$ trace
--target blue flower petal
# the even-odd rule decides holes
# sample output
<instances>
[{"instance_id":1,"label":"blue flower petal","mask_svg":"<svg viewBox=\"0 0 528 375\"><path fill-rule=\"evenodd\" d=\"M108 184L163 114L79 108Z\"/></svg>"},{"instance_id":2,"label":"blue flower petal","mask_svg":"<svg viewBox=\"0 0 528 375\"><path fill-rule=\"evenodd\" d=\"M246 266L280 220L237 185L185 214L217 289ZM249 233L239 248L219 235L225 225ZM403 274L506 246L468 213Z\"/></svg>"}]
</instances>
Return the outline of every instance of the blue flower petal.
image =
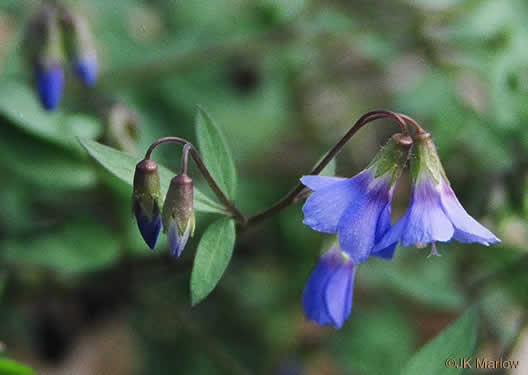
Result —
<instances>
[{"instance_id":1,"label":"blue flower petal","mask_svg":"<svg viewBox=\"0 0 528 375\"><path fill-rule=\"evenodd\" d=\"M390 201L386 205L381 214L379 218L376 230L376 234L375 238L377 244L383 237L391 228L391 216L392 204ZM397 243L395 243L385 248L383 248L372 253L373 256L379 257L383 259L390 260L393 258Z\"/></svg>"},{"instance_id":2,"label":"blue flower petal","mask_svg":"<svg viewBox=\"0 0 528 375\"><path fill-rule=\"evenodd\" d=\"M60 65L53 65L47 69L37 68L36 75L36 79L39 97L42 104L45 109L51 111L57 107L62 97L64 85L64 73Z\"/></svg>"},{"instance_id":3,"label":"blue flower petal","mask_svg":"<svg viewBox=\"0 0 528 375\"><path fill-rule=\"evenodd\" d=\"M308 176L303 176L300 180L303 184L309 188L314 191L321 190L321 189L342 181L347 180L346 178L338 177L330 177L314 175L306 175Z\"/></svg>"},{"instance_id":4,"label":"blue flower petal","mask_svg":"<svg viewBox=\"0 0 528 375\"><path fill-rule=\"evenodd\" d=\"M403 246L408 246L426 244L437 241L442 242L449 241L453 236L455 231L453 226L443 209L440 200L439 192L436 185L428 179L423 178L413 189L410 205L406 213L383 237L374 250L374 252L379 251L400 241Z\"/></svg>"},{"instance_id":5,"label":"blue flower petal","mask_svg":"<svg viewBox=\"0 0 528 375\"><path fill-rule=\"evenodd\" d=\"M303 208L304 218L303 223L309 226L314 230L326 233L335 233L340 219L343 213L350 203L361 198L368 184L372 178L371 172L365 171L350 179L341 180L314 192L307 200Z\"/></svg>"},{"instance_id":6,"label":"blue flower petal","mask_svg":"<svg viewBox=\"0 0 528 375\"><path fill-rule=\"evenodd\" d=\"M98 67L96 58L86 58L84 59L77 59L73 65L73 70L75 74L86 86L93 87L95 84L97 77Z\"/></svg>"},{"instance_id":7,"label":"blue flower petal","mask_svg":"<svg viewBox=\"0 0 528 375\"><path fill-rule=\"evenodd\" d=\"M323 255L308 280L303 293L303 306L307 319L314 321L321 325L329 324L333 324L333 321L329 315L324 302L325 291L333 271L333 267L329 261L333 257L332 250Z\"/></svg>"},{"instance_id":8,"label":"blue flower petal","mask_svg":"<svg viewBox=\"0 0 528 375\"><path fill-rule=\"evenodd\" d=\"M339 243L341 247L351 258L354 263L358 264L367 260L375 246L376 240L377 228L380 217L390 199L390 184L386 181L382 179L375 182L379 185L374 187L351 203L344 212L338 224L338 233Z\"/></svg>"},{"instance_id":9,"label":"blue flower petal","mask_svg":"<svg viewBox=\"0 0 528 375\"><path fill-rule=\"evenodd\" d=\"M135 214L138 228L143 238L146 243L151 249L155 249L156 244L158 239L162 224L161 219L161 215L156 215L150 220L148 216L141 213L140 210L135 210Z\"/></svg>"},{"instance_id":10,"label":"blue flower petal","mask_svg":"<svg viewBox=\"0 0 528 375\"><path fill-rule=\"evenodd\" d=\"M458 241L466 243L480 243L487 246L500 241L495 235L483 226L467 213L456 197L455 193L447 183L443 183L442 188L441 201L444 211L451 221L455 228L455 232L453 238Z\"/></svg>"},{"instance_id":11,"label":"blue flower petal","mask_svg":"<svg viewBox=\"0 0 528 375\"><path fill-rule=\"evenodd\" d=\"M351 312L353 295L353 284L355 273L355 265L349 261L334 272L328 281L325 292L324 299L326 305L326 309L334 327L341 328Z\"/></svg>"},{"instance_id":12,"label":"blue flower petal","mask_svg":"<svg viewBox=\"0 0 528 375\"><path fill-rule=\"evenodd\" d=\"M408 214L406 230L402 237L401 241L403 246L407 246L419 244L427 244L437 241L443 242L448 241L452 238L454 231L453 225L442 209L437 187L432 181L425 180L417 184Z\"/></svg>"},{"instance_id":13,"label":"blue flower petal","mask_svg":"<svg viewBox=\"0 0 528 375\"><path fill-rule=\"evenodd\" d=\"M406 214L388 231L385 234L382 238L376 245L373 251L374 254L382 252L388 248L395 247L402 237L406 230L409 216L409 209Z\"/></svg>"},{"instance_id":14,"label":"blue flower petal","mask_svg":"<svg viewBox=\"0 0 528 375\"><path fill-rule=\"evenodd\" d=\"M171 220L168 226L168 231L167 231L169 246L170 253L174 256L179 257L184 249L187 242L189 238L191 229L189 224L182 236L181 234L180 234L175 220Z\"/></svg>"}]
</instances>

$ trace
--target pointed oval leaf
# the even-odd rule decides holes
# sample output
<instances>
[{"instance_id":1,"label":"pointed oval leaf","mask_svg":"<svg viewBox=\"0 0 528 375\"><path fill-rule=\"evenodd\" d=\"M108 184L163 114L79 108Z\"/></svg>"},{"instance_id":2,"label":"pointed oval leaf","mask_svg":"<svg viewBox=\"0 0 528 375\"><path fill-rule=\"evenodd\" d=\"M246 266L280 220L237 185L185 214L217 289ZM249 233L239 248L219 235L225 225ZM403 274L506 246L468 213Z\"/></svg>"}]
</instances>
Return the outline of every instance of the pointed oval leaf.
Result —
<instances>
[{"instance_id":1,"label":"pointed oval leaf","mask_svg":"<svg viewBox=\"0 0 528 375\"><path fill-rule=\"evenodd\" d=\"M218 184L230 199L234 200L236 193L237 177L236 170L230 149L229 148L222 132L205 110L198 108L196 120L196 130L198 143L200 154L205 164Z\"/></svg>"},{"instance_id":2,"label":"pointed oval leaf","mask_svg":"<svg viewBox=\"0 0 528 375\"><path fill-rule=\"evenodd\" d=\"M122 152L89 139L79 138L80 142L90 155L105 168L117 177L131 185L133 184L133 179L136 165L142 158ZM195 188L194 198L195 196L194 207L196 211L226 214L222 205L212 200ZM175 174L168 169L160 165L159 168L162 198L166 195L171 179Z\"/></svg>"},{"instance_id":3,"label":"pointed oval leaf","mask_svg":"<svg viewBox=\"0 0 528 375\"><path fill-rule=\"evenodd\" d=\"M463 365L458 368L452 368L451 359L458 361L462 358L471 358L475 349L477 333L477 312L474 307L469 309L455 322L445 329L437 336L418 351L413 356L402 370L401 375L419 375L426 374L430 375L459 374L464 370Z\"/></svg>"},{"instance_id":4,"label":"pointed oval leaf","mask_svg":"<svg viewBox=\"0 0 528 375\"><path fill-rule=\"evenodd\" d=\"M234 220L230 218L221 218L210 225L205 232L200 241L194 261L191 277L191 301L193 306L200 302L211 293L221 278L230 261L233 251L236 237Z\"/></svg>"}]
</instances>

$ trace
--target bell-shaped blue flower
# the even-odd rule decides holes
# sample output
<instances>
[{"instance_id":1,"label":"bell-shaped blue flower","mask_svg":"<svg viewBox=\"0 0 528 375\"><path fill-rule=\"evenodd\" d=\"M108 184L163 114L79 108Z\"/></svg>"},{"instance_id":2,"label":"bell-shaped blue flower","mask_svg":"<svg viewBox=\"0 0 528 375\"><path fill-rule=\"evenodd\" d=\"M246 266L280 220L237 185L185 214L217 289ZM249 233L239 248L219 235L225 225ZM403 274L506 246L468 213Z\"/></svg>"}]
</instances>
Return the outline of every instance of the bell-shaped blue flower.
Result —
<instances>
[{"instance_id":1,"label":"bell-shaped blue flower","mask_svg":"<svg viewBox=\"0 0 528 375\"><path fill-rule=\"evenodd\" d=\"M352 305L354 277L356 270L356 266L347 254L342 251L337 247L333 247L320 258L319 262L312 273L306 285L303 295L303 304L306 317L311 320L321 325L328 324L340 329L350 314Z\"/></svg>"},{"instance_id":2,"label":"bell-shaped blue flower","mask_svg":"<svg viewBox=\"0 0 528 375\"><path fill-rule=\"evenodd\" d=\"M160 194L160 183L157 164L151 160L143 160L137 164L134 178L132 203L133 211L137 221L138 228L145 242L151 249L155 248L158 239L162 224L159 200Z\"/></svg>"},{"instance_id":3,"label":"bell-shaped blue flower","mask_svg":"<svg viewBox=\"0 0 528 375\"><path fill-rule=\"evenodd\" d=\"M479 243L487 246L500 241L497 237L468 214L457 199L451 187L437 154L433 141L428 133L418 134L415 144L415 157L412 162L411 169L413 182L410 205L406 213L383 237L381 241L377 244L376 249L382 249L400 242L402 246L417 246L422 247L427 244L437 242L446 242L452 239L466 243Z\"/></svg>"},{"instance_id":4,"label":"bell-shaped blue flower","mask_svg":"<svg viewBox=\"0 0 528 375\"><path fill-rule=\"evenodd\" d=\"M53 64L48 67L36 67L36 81L39 97L42 104L45 109L51 111L56 109L62 98L64 87L64 72L62 68L59 64Z\"/></svg>"},{"instance_id":5,"label":"bell-shaped blue flower","mask_svg":"<svg viewBox=\"0 0 528 375\"><path fill-rule=\"evenodd\" d=\"M194 196L194 187L192 179L187 174L181 174L172 178L164 203L162 216L163 230L168 236L169 247L171 255L179 257L184 249L189 237L193 235L195 226L195 219L193 202Z\"/></svg>"},{"instance_id":6,"label":"bell-shaped blue flower","mask_svg":"<svg viewBox=\"0 0 528 375\"><path fill-rule=\"evenodd\" d=\"M333 177L311 176L304 176L300 181L314 191L303 206L304 218L303 223L315 230L326 233L337 233L340 247L348 254L354 263L358 264L367 260L376 245L391 227L390 219L392 204L392 197L395 184L407 162L408 154L412 142L409 137L403 137L398 135L390 139L367 168L357 175L349 179ZM392 258L396 245L391 245L376 251L373 255L388 259Z\"/></svg>"}]
</instances>

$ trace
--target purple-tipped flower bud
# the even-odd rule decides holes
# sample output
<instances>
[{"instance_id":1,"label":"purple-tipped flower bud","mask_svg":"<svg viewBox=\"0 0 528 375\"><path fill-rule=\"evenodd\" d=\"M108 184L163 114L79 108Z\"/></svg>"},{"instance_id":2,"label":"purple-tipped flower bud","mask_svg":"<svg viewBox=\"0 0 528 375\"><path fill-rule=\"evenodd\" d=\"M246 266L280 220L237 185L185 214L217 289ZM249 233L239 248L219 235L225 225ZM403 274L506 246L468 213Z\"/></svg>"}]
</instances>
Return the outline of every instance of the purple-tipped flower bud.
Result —
<instances>
[{"instance_id":1,"label":"purple-tipped flower bud","mask_svg":"<svg viewBox=\"0 0 528 375\"><path fill-rule=\"evenodd\" d=\"M181 174L172 179L170 185L163 207L163 231L168 234L169 246L171 255L180 256L188 240L189 236L193 236L195 225L195 219L193 203L194 193L194 188L192 179L187 174Z\"/></svg>"},{"instance_id":2,"label":"purple-tipped flower bud","mask_svg":"<svg viewBox=\"0 0 528 375\"><path fill-rule=\"evenodd\" d=\"M154 250L161 228L160 201L160 181L157 164L151 160L143 160L137 164L134 177L133 194L132 201L133 209L141 235L150 248Z\"/></svg>"},{"instance_id":3,"label":"purple-tipped flower bud","mask_svg":"<svg viewBox=\"0 0 528 375\"><path fill-rule=\"evenodd\" d=\"M58 105L62 97L64 85L64 74L62 66L64 56L63 55L62 35L59 26L57 10L54 6L48 5L43 5L31 21L28 27L28 31L24 42L26 51L30 66L33 71L35 82L40 100L43 106L47 110L54 110Z\"/></svg>"},{"instance_id":4,"label":"purple-tipped flower bud","mask_svg":"<svg viewBox=\"0 0 528 375\"><path fill-rule=\"evenodd\" d=\"M61 12L61 21L65 36L66 48L67 53L72 65L73 72L82 83L90 87L94 86L96 82L98 70L98 64L94 38L89 26L85 18L68 8L62 7Z\"/></svg>"}]
</instances>

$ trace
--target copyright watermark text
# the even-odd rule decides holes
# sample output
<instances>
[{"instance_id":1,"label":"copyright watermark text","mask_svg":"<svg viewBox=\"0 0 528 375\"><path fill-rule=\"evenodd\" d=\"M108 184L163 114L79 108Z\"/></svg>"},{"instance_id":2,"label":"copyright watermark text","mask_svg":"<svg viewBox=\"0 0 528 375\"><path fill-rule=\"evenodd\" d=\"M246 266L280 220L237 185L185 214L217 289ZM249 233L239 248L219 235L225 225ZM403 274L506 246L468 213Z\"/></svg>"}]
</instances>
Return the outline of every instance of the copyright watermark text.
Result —
<instances>
[{"instance_id":1,"label":"copyright watermark text","mask_svg":"<svg viewBox=\"0 0 528 375\"><path fill-rule=\"evenodd\" d=\"M445 362L445 367L448 368L464 369L466 368L489 369L514 369L519 367L520 361L518 360L505 360L501 359L497 360L491 360L484 358L448 358Z\"/></svg>"}]
</instances>

